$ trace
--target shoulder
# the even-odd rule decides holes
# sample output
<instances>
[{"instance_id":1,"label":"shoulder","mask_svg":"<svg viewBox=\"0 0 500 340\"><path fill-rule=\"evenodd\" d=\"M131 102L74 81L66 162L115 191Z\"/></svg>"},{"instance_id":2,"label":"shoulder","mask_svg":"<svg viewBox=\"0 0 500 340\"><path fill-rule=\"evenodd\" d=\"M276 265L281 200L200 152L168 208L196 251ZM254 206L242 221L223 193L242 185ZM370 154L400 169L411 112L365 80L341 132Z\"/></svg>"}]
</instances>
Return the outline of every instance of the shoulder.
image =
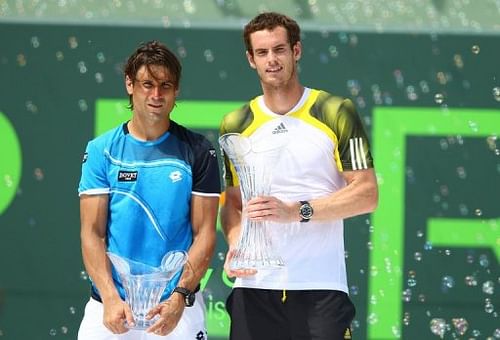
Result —
<instances>
[{"instance_id":1,"label":"shoulder","mask_svg":"<svg viewBox=\"0 0 500 340\"><path fill-rule=\"evenodd\" d=\"M338 111L343 108L346 108L350 110L354 110L354 105L350 99L330 93L325 91L319 90L317 98L315 102L314 106L325 111Z\"/></svg>"},{"instance_id":2,"label":"shoulder","mask_svg":"<svg viewBox=\"0 0 500 340\"><path fill-rule=\"evenodd\" d=\"M250 101L244 105L240 107L235 110L228 113L224 116L220 126L220 130L221 134L228 133L238 133L242 131L252 123L254 116L250 106Z\"/></svg>"},{"instance_id":3,"label":"shoulder","mask_svg":"<svg viewBox=\"0 0 500 340\"><path fill-rule=\"evenodd\" d=\"M122 124L112 129L107 131L91 140L90 139L89 145L93 145L94 147L103 148L110 144L115 140L125 135L124 130L124 124Z\"/></svg>"},{"instance_id":4,"label":"shoulder","mask_svg":"<svg viewBox=\"0 0 500 340\"><path fill-rule=\"evenodd\" d=\"M170 122L170 127L169 131L181 141L191 146L210 145L210 143L207 138L203 135L187 128L173 121Z\"/></svg>"}]
</instances>

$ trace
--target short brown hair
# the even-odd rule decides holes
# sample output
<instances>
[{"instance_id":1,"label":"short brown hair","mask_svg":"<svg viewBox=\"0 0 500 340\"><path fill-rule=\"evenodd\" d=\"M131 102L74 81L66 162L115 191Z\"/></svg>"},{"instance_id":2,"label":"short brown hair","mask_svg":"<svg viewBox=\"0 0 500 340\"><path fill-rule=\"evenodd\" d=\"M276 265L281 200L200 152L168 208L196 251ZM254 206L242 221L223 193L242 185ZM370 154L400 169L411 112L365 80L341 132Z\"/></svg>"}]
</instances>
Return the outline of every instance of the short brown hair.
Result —
<instances>
[{"instance_id":1,"label":"short brown hair","mask_svg":"<svg viewBox=\"0 0 500 340\"><path fill-rule=\"evenodd\" d=\"M264 30L272 30L279 26L283 27L286 29L290 46L293 47L296 43L300 41L300 28L296 21L285 15L274 12L264 12L253 18L244 28L243 34L246 50L253 55L253 50L251 45L250 36L253 32Z\"/></svg>"},{"instance_id":2,"label":"short brown hair","mask_svg":"<svg viewBox=\"0 0 500 340\"><path fill-rule=\"evenodd\" d=\"M170 74L173 78L172 80L176 89L178 90L181 76L182 67L178 59L172 51L159 41L154 40L144 43L143 42L128 59L124 69L124 73L132 82L136 81L137 73L142 66L146 66L151 75L152 73L149 66L162 66L168 69ZM133 104L132 97L130 94L129 99L129 108L133 110Z\"/></svg>"}]
</instances>

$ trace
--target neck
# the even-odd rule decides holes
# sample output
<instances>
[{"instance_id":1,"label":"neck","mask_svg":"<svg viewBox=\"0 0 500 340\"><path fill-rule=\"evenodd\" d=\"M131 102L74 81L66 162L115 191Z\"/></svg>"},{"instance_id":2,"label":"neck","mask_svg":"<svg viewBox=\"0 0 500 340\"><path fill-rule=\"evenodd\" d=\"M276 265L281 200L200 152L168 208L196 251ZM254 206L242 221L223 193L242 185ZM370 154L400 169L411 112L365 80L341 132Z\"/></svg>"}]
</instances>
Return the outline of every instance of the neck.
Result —
<instances>
[{"instance_id":1,"label":"neck","mask_svg":"<svg viewBox=\"0 0 500 340\"><path fill-rule=\"evenodd\" d=\"M267 85L262 84L264 102L269 109L275 113L283 115L287 113L298 103L301 98L304 91L304 87L297 81L290 84L275 87Z\"/></svg>"},{"instance_id":2,"label":"neck","mask_svg":"<svg viewBox=\"0 0 500 340\"><path fill-rule=\"evenodd\" d=\"M145 122L136 118L137 117L132 117L127 126L130 134L135 138L139 140L146 141L152 141L157 139L163 135L168 130L170 126L170 122L168 119L160 122Z\"/></svg>"}]
</instances>

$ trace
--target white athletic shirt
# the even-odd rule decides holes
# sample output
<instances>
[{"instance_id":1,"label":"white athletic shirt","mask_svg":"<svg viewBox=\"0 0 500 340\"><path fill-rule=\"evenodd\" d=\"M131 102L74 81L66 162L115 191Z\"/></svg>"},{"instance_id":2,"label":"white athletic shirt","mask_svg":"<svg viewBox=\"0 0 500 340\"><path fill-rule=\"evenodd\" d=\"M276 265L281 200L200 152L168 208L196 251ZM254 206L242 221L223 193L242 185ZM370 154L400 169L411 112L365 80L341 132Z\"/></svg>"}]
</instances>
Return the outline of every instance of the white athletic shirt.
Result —
<instances>
[{"instance_id":1,"label":"white athletic shirt","mask_svg":"<svg viewBox=\"0 0 500 340\"><path fill-rule=\"evenodd\" d=\"M243 107L226 115L221 125L220 134L231 133L239 133L261 143L269 143L278 144L277 140L285 138L286 144L278 160L272 162L273 172L271 194L284 201L294 201L309 200L329 195L345 186L345 182L341 174L343 170L353 170L371 168L373 163L367 138L360 119L351 101L347 99L335 97L326 92L305 88L302 98L292 110L284 115L275 114L265 106L262 95ZM246 278L238 278L235 282L234 287L295 290L316 289L339 290L348 293L344 252L343 220L320 222L312 220L306 223L299 222L288 224L269 223L273 247L285 262L285 267L277 270L261 270L254 276ZM233 166L225 156L225 170L226 186L240 185Z\"/></svg>"}]
</instances>

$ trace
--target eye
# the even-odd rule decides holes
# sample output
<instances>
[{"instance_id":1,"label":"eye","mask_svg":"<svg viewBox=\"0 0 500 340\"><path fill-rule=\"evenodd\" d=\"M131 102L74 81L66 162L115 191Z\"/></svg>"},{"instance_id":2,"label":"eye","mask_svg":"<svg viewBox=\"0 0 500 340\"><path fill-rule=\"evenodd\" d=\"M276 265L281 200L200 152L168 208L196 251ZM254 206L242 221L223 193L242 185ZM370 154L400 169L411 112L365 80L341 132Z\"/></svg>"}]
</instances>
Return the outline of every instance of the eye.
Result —
<instances>
[{"instance_id":1,"label":"eye","mask_svg":"<svg viewBox=\"0 0 500 340\"><path fill-rule=\"evenodd\" d=\"M267 53L267 51L265 50L258 50L257 52L256 50L256 55L262 57L266 55Z\"/></svg>"},{"instance_id":2,"label":"eye","mask_svg":"<svg viewBox=\"0 0 500 340\"><path fill-rule=\"evenodd\" d=\"M147 89L151 89L153 86L152 82L146 81L142 83L142 86Z\"/></svg>"},{"instance_id":3,"label":"eye","mask_svg":"<svg viewBox=\"0 0 500 340\"><path fill-rule=\"evenodd\" d=\"M161 87L166 90L167 90L173 87L173 84L169 82L165 82L161 84Z\"/></svg>"}]
</instances>

